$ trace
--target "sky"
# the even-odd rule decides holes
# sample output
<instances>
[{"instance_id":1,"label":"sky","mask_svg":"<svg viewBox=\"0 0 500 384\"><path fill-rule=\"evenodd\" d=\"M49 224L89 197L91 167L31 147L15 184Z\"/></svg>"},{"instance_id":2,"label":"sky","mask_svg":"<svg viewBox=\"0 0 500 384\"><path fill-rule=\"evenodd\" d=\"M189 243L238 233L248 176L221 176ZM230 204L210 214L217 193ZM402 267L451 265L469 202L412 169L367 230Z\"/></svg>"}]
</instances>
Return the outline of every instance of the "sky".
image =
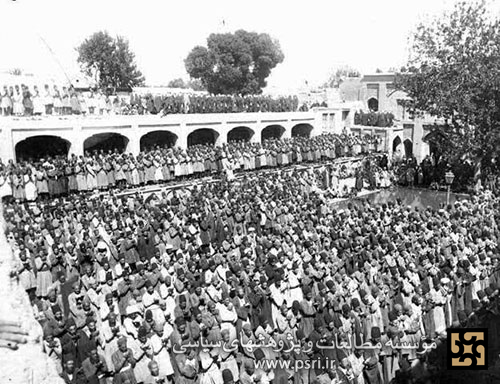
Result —
<instances>
[{"instance_id":1,"label":"sky","mask_svg":"<svg viewBox=\"0 0 500 384\"><path fill-rule=\"evenodd\" d=\"M0 0L0 27L2 31L1 41L0 72L17 67L35 75L62 78L63 70L72 77L79 72L75 48L88 36L99 30L106 30L113 35L121 35L128 38L139 68L145 76L147 85L165 85L174 78L189 79L184 67L184 59L195 45L205 45L208 34L216 32L230 32L240 29L268 33L279 41L285 56L284 62L276 67L268 79L268 86L272 88L287 89L303 86L306 81L311 85L322 84L335 67L349 65L364 73L373 73L378 68L383 70L404 65L408 56L408 38L417 23L452 7L456 0L423 0L415 1L393 0L310 0L306 1L260 0L245 1L233 0L173 0Z\"/></svg>"}]
</instances>

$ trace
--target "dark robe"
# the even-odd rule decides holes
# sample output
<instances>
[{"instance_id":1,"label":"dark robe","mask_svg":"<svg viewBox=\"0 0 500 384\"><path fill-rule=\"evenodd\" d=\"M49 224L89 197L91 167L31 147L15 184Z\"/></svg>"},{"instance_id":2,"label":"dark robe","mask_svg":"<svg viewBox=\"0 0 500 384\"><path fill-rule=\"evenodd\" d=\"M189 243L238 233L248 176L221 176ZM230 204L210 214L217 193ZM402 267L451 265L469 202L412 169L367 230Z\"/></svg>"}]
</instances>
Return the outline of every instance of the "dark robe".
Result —
<instances>
[{"instance_id":1,"label":"dark robe","mask_svg":"<svg viewBox=\"0 0 500 384\"><path fill-rule=\"evenodd\" d=\"M88 383L83 372L83 371L76 369L74 374L72 378L70 379L69 375L65 372L62 373L61 376L65 383L68 384L86 384Z\"/></svg>"},{"instance_id":2,"label":"dark robe","mask_svg":"<svg viewBox=\"0 0 500 384\"><path fill-rule=\"evenodd\" d=\"M96 347L97 341L94 336L89 336L89 331L85 330L80 331L77 345L78 353L82 360L82 361L87 358L89 353L92 349Z\"/></svg>"},{"instance_id":3,"label":"dark robe","mask_svg":"<svg viewBox=\"0 0 500 384\"><path fill-rule=\"evenodd\" d=\"M83 358L80 356L78 346L78 337L74 338L67 333L60 338L62 350L62 362L64 365L66 361L70 360L74 360L75 367L80 367Z\"/></svg>"}]
</instances>

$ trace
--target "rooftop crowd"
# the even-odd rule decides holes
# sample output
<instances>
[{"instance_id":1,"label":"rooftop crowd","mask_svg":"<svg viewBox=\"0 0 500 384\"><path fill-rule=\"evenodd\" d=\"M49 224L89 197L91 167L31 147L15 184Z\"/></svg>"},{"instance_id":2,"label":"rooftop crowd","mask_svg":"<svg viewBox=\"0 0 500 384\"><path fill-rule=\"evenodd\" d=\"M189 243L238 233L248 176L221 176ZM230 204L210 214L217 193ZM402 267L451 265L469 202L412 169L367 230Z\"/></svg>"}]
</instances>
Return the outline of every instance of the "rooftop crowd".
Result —
<instances>
[{"instance_id":1,"label":"rooftop crowd","mask_svg":"<svg viewBox=\"0 0 500 384\"><path fill-rule=\"evenodd\" d=\"M10 161L5 164L0 161L0 197L5 198L9 197L21 201L34 201L39 198L47 198L76 193L80 193L109 190L115 188L137 187L150 184L159 184L220 174L233 178L235 172L281 167L296 164L326 161L345 156L377 151L380 143L377 137L372 136L334 135L320 135L312 138L297 137L290 139L268 139L263 144L238 141L229 143L221 147L210 145L196 145L184 150L177 148L153 148L143 151L137 156L116 151L88 153L84 156L71 155L69 158L61 156L43 158L38 161L25 161L18 163Z\"/></svg>"},{"instance_id":2,"label":"rooftop crowd","mask_svg":"<svg viewBox=\"0 0 500 384\"><path fill-rule=\"evenodd\" d=\"M296 96L277 97L263 96L219 96L190 94L150 95L141 95L133 93L129 96L110 95L100 90L84 92L77 91L72 87L63 87L59 89L57 85L50 86L46 84L41 90L36 84L31 89L25 85L3 86L3 90L0 89L0 116L31 116L54 115L60 116L71 115L134 115L157 114L206 113L270 112L287 112L299 110L299 102ZM308 110L307 106L302 105L300 111Z\"/></svg>"},{"instance_id":3,"label":"rooftop crowd","mask_svg":"<svg viewBox=\"0 0 500 384\"><path fill-rule=\"evenodd\" d=\"M369 112L359 111L355 113L354 120L354 124L358 125L378 127L389 127L393 126L394 122L394 115L389 112L375 112L371 111Z\"/></svg>"},{"instance_id":4,"label":"rooftop crowd","mask_svg":"<svg viewBox=\"0 0 500 384\"><path fill-rule=\"evenodd\" d=\"M201 95L157 96L148 95L140 98L139 95L133 95L131 99L131 108L134 114L152 114L161 113L168 114L191 113L228 113L251 112L286 112L297 111L299 108L299 102L296 96L281 97L275 98L268 96L235 96L221 95L217 96Z\"/></svg>"}]
</instances>

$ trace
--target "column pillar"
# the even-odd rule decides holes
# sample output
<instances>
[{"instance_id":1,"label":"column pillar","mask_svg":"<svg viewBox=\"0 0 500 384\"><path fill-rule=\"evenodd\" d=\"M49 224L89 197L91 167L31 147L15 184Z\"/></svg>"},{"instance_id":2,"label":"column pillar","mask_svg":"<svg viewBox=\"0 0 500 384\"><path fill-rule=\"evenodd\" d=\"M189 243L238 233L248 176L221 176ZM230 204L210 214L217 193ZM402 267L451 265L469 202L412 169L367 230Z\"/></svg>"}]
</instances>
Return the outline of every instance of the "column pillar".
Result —
<instances>
[{"instance_id":1,"label":"column pillar","mask_svg":"<svg viewBox=\"0 0 500 384\"><path fill-rule=\"evenodd\" d=\"M425 132L423 126L423 121L418 118L415 122L412 134L413 153L419 163L429 154L429 145L422 140L424 136Z\"/></svg>"},{"instance_id":2,"label":"column pillar","mask_svg":"<svg viewBox=\"0 0 500 384\"><path fill-rule=\"evenodd\" d=\"M128 153L132 153L133 156L138 156L140 152L140 142L141 134L137 123L133 123L132 125L131 123L131 128L130 133L125 136L129 139L129 141L126 150Z\"/></svg>"},{"instance_id":3,"label":"column pillar","mask_svg":"<svg viewBox=\"0 0 500 384\"><path fill-rule=\"evenodd\" d=\"M224 123L216 129L215 130L218 134L218 136L215 142L215 145L218 146L222 146L223 144L227 144L227 136L228 132L227 125Z\"/></svg>"},{"instance_id":4,"label":"column pillar","mask_svg":"<svg viewBox=\"0 0 500 384\"><path fill-rule=\"evenodd\" d=\"M250 138L250 142L253 143L259 143L261 138L261 134L262 128L251 128L254 132L253 136Z\"/></svg>"},{"instance_id":5,"label":"column pillar","mask_svg":"<svg viewBox=\"0 0 500 384\"><path fill-rule=\"evenodd\" d=\"M387 101L387 88L386 83L380 83L379 86L378 98L379 100L379 111L383 111L388 110Z\"/></svg>"},{"instance_id":6,"label":"column pillar","mask_svg":"<svg viewBox=\"0 0 500 384\"><path fill-rule=\"evenodd\" d=\"M292 136L292 131L293 125L292 123L288 123L288 124L282 126L286 129L281 137L281 139L290 139Z\"/></svg>"},{"instance_id":7,"label":"column pillar","mask_svg":"<svg viewBox=\"0 0 500 384\"><path fill-rule=\"evenodd\" d=\"M189 134L188 129L185 122L181 122L178 137L176 144L176 146L182 149L187 149L188 145L188 141L187 139Z\"/></svg>"},{"instance_id":8,"label":"column pillar","mask_svg":"<svg viewBox=\"0 0 500 384\"><path fill-rule=\"evenodd\" d=\"M128 146L127 144L126 151L127 153L131 153L134 156L138 156L140 152L140 138L136 135L135 135L128 137L129 139Z\"/></svg>"},{"instance_id":9,"label":"column pillar","mask_svg":"<svg viewBox=\"0 0 500 384\"><path fill-rule=\"evenodd\" d=\"M0 146L0 156L2 160L5 164L11 159L17 161L15 157L15 144L13 140L12 131L12 126L2 126L0 135L2 142L6 144Z\"/></svg>"},{"instance_id":10,"label":"column pillar","mask_svg":"<svg viewBox=\"0 0 500 384\"><path fill-rule=\"evenodd\" d=\"M86 138L86 137L83 132L81 124L78 124L74 126L71 132L71 141L68 156L75 155L78 157L83 156L84 152L84 142Z\"/></svg>"}]
</instances>

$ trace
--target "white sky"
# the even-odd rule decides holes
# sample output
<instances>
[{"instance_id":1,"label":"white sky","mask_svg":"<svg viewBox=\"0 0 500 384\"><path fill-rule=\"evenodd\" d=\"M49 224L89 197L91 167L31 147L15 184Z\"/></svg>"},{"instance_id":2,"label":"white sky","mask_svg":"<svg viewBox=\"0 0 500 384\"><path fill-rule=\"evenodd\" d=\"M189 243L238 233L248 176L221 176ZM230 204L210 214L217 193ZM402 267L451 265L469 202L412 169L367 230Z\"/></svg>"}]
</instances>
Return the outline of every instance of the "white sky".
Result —
<instances>
[{"instance_id":1,"label":"white sky","mask_svg":"<svg viewBox=\"0 0 500 384\"><path fill-rule=\"evenodd\" d=\"M118 34L127 37L148 85L161 85L178 76L187 79L183 60L195 45L205 45L207 36L212 32L233 31L240 28L258 32L266 32L279 40L285 56L284 62L275 68L267 83L273 87L284 88L301 86L306 79L311 84L323 82L333 67L342 64L349 64L364 73L374 72L376 68L386 69L403 65L407 57L407 39L415 24L423 18L450 8L455 0L420 0L416 1L394 0L311 0L307 1L263 0L240 1L236 0L134 0L0 0L0 44L2 52L0 59L0 71L18 67L35 74L56 76L62 71L39 36L46 40L66 71L71 74L78 73L75 48L86 37L98 30L106 29L113 35ZM222 19L227 24L224 30Z\"/></svg>"}]
</instances>

